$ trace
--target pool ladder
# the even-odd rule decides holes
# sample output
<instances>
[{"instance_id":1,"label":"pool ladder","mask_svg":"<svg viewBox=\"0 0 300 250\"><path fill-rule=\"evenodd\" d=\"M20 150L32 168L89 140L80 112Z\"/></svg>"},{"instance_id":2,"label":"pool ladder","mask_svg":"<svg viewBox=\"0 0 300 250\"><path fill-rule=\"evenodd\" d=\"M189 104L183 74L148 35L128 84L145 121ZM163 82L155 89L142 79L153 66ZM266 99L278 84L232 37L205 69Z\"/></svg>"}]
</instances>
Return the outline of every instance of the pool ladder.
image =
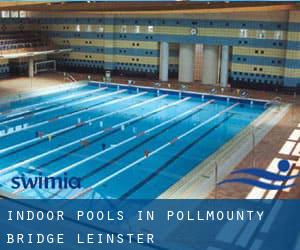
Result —
<instances>
[{"instance_id":1,"label":"pool ladder","mask_svg":"<svg viewBox=\"0 0 300 250\"><path fill-rule=\"evenodd\" d=\"M161 83L159 82L155 82L153 83L152 84L154 89L156 89L157 96L160 96L160 91Z\"/></svg>"},{"instance_id":2,"label":"pool ladder","mask_svg":"<svg viewBox=\"0 0 300 250\"><path fill-rule=\"evenodd\" d=\"M77 81L72 75L68 73L64 73L64 81L66 81L77 82Z\"/></svg>"}]
</instances>

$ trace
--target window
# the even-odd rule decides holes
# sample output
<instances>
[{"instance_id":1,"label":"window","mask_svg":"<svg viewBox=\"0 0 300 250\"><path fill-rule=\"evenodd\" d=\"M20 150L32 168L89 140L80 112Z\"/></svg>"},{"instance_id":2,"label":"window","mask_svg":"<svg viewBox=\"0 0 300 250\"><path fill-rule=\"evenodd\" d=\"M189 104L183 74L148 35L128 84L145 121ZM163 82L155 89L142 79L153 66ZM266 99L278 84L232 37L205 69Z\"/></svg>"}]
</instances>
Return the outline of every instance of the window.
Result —
<instances>
[{"instance_id":1,"label":"window","mask_svg":"<svg viewBox=\"0 0 300 250\"><path fill-rule=\"evenodd\" d=\"M123 33L127 33L127 26L126 25L122 25L121 28L120 32Z\"/></svg>"},{"instance_id":2,"label":"window","mask_svg":"<svg viewBox=\"0 0 300 250\"><path fill-rule=\"evenodd\" d=\"M257 30L256 33L256 37L260 39L264 39L266 36L266 31L264 30Z\"/></svg>"},{"instance_id":3,"label":"window","mask_svg":"<svg viewBox=\"0 0 300 250\"><path fill-rule=\"evenodd\" d=\"M92 32L92 26L91 25L87 25L86 32Z\"/></svg>"},{"instance_id":4,"label":"window","mask_svg":"<svg viewBox=\"0 0 300 250\"><path fill-rule=\"evenodd\" d=\"M240 37L243 38L247 38L248 36L248 30L246 29L240 29Z\"/></svg>"},{"instance_id":5,"label":"window","mask_svg":"<svg viewBox=\"0 0 300 250\"><path fill-rule=\"evenodd\" d=\"M148 33L153 33L154 31L154 26L148 26Z\"/></svg>"},{"instance_id":6,"label":"window","mask_svg":"<svg viewBox=\"0 0 300 250\"><path fill-rule=\"evenodd\" d=\"M138 25L136 25L134 29L135 34L136 33L140 33L140 26Z\"/></svg>"},{"instance_id":7,"label":"window","mask_svg":"<svg viewBox=\"0 0 300 250\"><path fill-rule=\"evenodd\" d=\"M8 11L2 11L1 13L1 17L4 18L9 18L10 16L10 12Z\"/></svg>"},{"instance_id":8,"label":"window","mask_svg":"<svg viewBox=\"0 0 300 250\"><path fill-rule=\"evenodd\" d=\"M27 14L26 11L20 11L19 13L19 17L22 18L26 18Z\"/></svg>"},{"instance_id":9,"label":"window","mask_svg":"<svg viewBox=\"0 0 300 250\"><path fill-rule=\"evenodd\" d=\"M17 11L11 11L10 15L11 15L12 18L18 18L19 16L19 12Z\"/></svg>"},{"instance_id":10,"label":"window","mask_svg":"<svg viewBox=\"0 0 300 250\"><path fill-rule=\"evenodd\" d=\"M104 30L103 26L98 26L98 31L99 33L103 33L104 31Z\"/></svg>"}]
</instances>

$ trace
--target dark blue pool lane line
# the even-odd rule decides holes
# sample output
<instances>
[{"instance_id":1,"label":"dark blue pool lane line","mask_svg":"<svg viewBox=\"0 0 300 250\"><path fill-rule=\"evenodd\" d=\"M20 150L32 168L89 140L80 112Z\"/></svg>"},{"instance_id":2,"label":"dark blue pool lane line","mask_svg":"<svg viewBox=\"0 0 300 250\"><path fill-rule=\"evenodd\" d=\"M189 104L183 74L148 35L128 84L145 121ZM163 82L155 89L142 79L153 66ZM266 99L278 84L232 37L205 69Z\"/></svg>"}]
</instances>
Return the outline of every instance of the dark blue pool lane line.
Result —
<instances>
[{"instance_id":1,"label":"dark blue pool lane line","mask_svg":"<svg viewBox=\"0 0 300 250\"><path fill-rule=\"evenodd\" d=\"M162 134L166 131L182 122L199 112L201 112L202 109L200 109L188 115L182 119L177 122L173 123L162 130L142 141L136 145L128 149L121 154L112 159L104 164L100 166L93 171L81 177L81 181L82 181L90 177L106 168L112 164L116 161L117 161L136 149L149 141ZM48 198L52 198L59 194L60 190L59 192L57 192Z\"/></svg>"},{"instance_id":2,"label":"dark blue pool lane line","mask_svg":"<svg viewBox=\"0 0 300 250\"><path fill-rule=\"evenodd\" d=\"M28 145L29 146L22 147L18 149L16 149L5 154L1 155L1 157L6 157L14 154L40 144L49 139L46 137L41 137L39 141ZM88 125L88 123L82 123L75 127L73 127L65 131L58 133L55 135L53 135L52 140L57 137L67 133L78 128ZM106 102L107 101L103 101L103 102L97 104L81 109L82 110L92 107L96 105L100 105ZM78 111L74 111L70 113L67 114L72 114L72 113L80 111L81 110L76 110ZM36 130L39 131L41 130ZM53 117L52 119L54 119ZM22 132L21 130L20 132ZM51 133L50 131L49 133Z\"/></svg>"},{"instance_id":3,"label":"dark blue pool lane line","mask_svg":"<svg viewBox=\"0 0 300 250\"><path fill-rule=\"evenodd\" d=\"M101 171L110 165L119 160L125 156L129 153L135 150L146 143L159 136L163 134L163 133L184 121L188 119L192 116L201 111L202 110L198 110L188 115L182 119L176 122L171 124L163 129L144 140L130 148L129 148L125 151L99 167L93 171L81 177L81 180L84 180Z\"/></svg>"},{"instance_id":4,"label":"dark blue pool lane line","mask_svg":"<svg viewBox=\"0 0 300 250\"><path fill-rule=\"evenodd\" d=\"M170 159L161 166L159 168L144 179L134 186L119 198L121 199L125 199L132 195L134 193L139 189L145 185L154 178L158 175L164 170L171 164L178 159L178 158L201 140L203 139L216 129L220 127L222 125L234 115L232 114L228 116L219 123L214 126L208 130L208 131L203 134L199 136L194 140L177 153Z\"/></svg>"},{"instance_id":5,"label":"dark blue pool lane line","mask_svg":"<svg viewBox=\"0 0 300 250\"><path fill-rule=\"evenodd\" d=\"M35 169L37 170L32 170L28 173L32 173L34 171L39 170L42 168L46 167L51 164L70 155L75 153L84 148L94 144L95 143L110 135L112 135L122 129L120 128L116 128L114 129L109 131L104 134L101 135L93 140L89 141L88 145L86 146L80 146L72 150L65 154L55 158L50 161L44 163L40 165ZM130 123L129 125L132 125L154 114L149 114L151 115L141 117L141 118ZM199 112L199 109L198 111L195 112Z\"/></svg>"}]
</instances>

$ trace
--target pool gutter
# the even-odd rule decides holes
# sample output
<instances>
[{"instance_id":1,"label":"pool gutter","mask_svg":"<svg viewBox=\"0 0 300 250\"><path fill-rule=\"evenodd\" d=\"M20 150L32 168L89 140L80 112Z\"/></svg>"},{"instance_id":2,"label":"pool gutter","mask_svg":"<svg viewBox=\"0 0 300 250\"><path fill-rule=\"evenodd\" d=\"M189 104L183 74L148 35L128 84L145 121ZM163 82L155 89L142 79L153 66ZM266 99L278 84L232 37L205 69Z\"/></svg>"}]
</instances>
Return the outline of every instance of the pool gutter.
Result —
<instances>
[{"instance_id":1,"label":"pool gutter","mask_svg":"<svg viewBox=\"0 0 300 250\"><path fill-rule=\"evenodd\" d=\"M213 94L206 92L185 91L178 90L165 88L156 88L148 86L135 85L131 85L118 83L108 82L88 81L82 81L82 83L90 84L97 84L97 85L101 84L111 86L115 86L115 87L119 86L127 88L145 90L157 91L157 90L161 91L161 94L170 92L168 93L178 94L180 93L190 95L194 95L200 98L203 96L208 97L217 97L221 99L225 99L230 98L231 100L251 102L251 101L263 104L273 102L270 100L263 99L259 99L244 97L240 97L227 95L217 94Z\"/></svg>"}]
</instances>

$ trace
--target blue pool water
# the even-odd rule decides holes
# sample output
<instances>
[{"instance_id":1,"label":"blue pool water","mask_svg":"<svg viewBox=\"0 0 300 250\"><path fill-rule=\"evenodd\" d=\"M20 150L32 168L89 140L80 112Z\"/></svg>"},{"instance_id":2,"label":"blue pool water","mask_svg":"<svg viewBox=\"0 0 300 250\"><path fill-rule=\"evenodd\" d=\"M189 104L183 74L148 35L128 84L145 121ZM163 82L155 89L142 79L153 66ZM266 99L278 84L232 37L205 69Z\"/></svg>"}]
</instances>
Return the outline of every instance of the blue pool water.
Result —
<instances>
[{"instance_id":1,"label":"blue pool water","mask_svg":"<svg viewBox=\"0 0 300 250\"><path fill-rule=\"evenodd\" d=\"M265 109L265 102L237 99L217 96L161 90L159 91L149 88L108 84L89 83L51 94L14 101L0 107L0 153L1 161L0 168L1 190L28 198L155 198L183 177L232 138L261 114ZM36 178L42 175L48 177L73 177L79 177L81 181L81 189L51 189L37 188L31 189L13 188L12 177Z\"/></svg>"}]
</instances>

